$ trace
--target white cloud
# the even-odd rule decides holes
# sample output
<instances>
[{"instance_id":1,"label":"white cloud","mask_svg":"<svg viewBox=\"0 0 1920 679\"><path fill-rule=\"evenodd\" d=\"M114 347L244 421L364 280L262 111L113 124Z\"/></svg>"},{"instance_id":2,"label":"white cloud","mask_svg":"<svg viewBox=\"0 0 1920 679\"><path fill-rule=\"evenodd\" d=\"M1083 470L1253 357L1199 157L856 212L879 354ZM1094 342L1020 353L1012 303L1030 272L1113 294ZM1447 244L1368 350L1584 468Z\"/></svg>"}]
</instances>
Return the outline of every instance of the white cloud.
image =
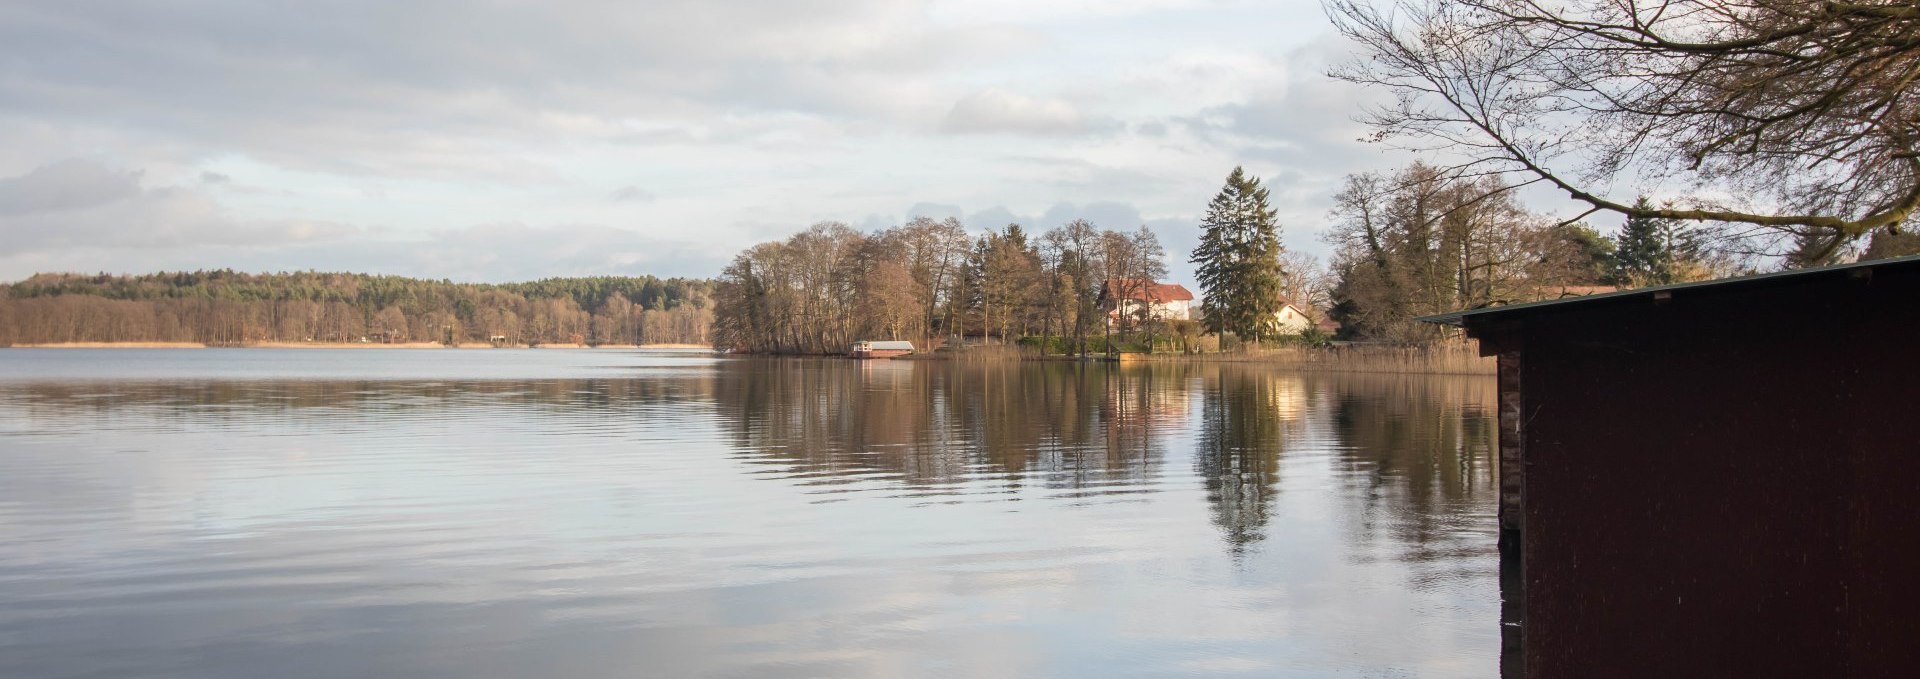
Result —
<instances>
[{"instance_id":1,"label":"white cloud","mask_svg":"<svg viewBox=\"0 0 1920 679\"><path fill-rule=\"evenodd\" d=\"M945 119L942 129L958 133L1009 133L1047 135L1067 135L1083 133L1108 124L1094 122L1071 103L1061 99L1031 97L997 88L989 88L968 94L955 102Z\"/></svg>"}]
</instances>

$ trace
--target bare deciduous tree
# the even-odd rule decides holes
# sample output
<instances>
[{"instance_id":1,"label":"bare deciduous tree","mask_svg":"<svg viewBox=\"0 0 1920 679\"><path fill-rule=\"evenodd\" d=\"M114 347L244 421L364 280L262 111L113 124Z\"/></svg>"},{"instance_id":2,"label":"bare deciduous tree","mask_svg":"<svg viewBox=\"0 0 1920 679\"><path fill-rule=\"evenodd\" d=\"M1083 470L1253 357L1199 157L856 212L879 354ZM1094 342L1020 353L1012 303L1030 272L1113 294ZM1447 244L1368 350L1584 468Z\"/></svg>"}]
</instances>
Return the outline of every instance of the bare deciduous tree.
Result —
<instances>
[{"instance_id":1,"label":"bare deciduous tree","mask_svg":"<svg viewBox=\"0 0 1920 679\"><path fill-rule=\"evenodd\" d=\"M1436 167L1416 163L1391 175L1367 174L1349 176L1332 212L1335 221L1325 237L1338 248L1333 266L1339 279L1332 312L1354 335L1373 339L1412 342L1436 338L1440 333L1434 326L1412 322L1412 316L1528 299L1538 281L1543 220L1523 210L1508 189L1491 176L1461 180Z\"/></svg>"},{"instance_id":2,"label":"bare deciduous tree","mask_svg":"<svg viewBox=\"0 0 1920 679\"><path fill-rule=\"evenodd\" d=\"M1379 138L1463 155L1456 172L1510 175L1509 183L1545 183L1591 208L1636 217L1750 224L1792 237L1778 240L1829 252L1874 232L1896 233L1920 204L1920 90L1920 7L1902 0L1560 0L1405 0L1385 7L1368 0L1328 0L1328 10L1340 30L1366 48L1367 57L1334 70L1335 78L1391 89L1397 100L1368 114ZM1607 191L1621 178L1685 182L1697 196L1684 205L1639 205Z\"/></svg>"}]
</instances>

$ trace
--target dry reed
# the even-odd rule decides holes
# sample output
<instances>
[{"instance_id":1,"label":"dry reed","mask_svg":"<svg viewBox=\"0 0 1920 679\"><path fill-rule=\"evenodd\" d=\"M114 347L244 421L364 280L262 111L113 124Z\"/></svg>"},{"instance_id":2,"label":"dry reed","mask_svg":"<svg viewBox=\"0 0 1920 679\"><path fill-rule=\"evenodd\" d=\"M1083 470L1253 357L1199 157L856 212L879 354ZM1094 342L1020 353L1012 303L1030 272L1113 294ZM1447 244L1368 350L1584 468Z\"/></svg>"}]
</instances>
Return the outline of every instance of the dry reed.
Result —
<instances>
[{"instance_id":1,"label":"dry reed","mask_svg":"<svg viewBox=\"0 0 1920 679\"><path fill-rule=\"evenodd\" d=\"M1393 345L1350 345L1327 347L1284 346L1228 352L1125 354L1120 357L1125 362L1253 363L1305 371L1367 373L1492 375L1497 371L1494 358L1480 356L1475 342L1407 346ZM1051 355L1042 357L1036 348L1007 345L970 346L963 351L941 352L942 356L967 361L1044 360L1074 360L1073 356Z\"/></svg>"}]
</instances>

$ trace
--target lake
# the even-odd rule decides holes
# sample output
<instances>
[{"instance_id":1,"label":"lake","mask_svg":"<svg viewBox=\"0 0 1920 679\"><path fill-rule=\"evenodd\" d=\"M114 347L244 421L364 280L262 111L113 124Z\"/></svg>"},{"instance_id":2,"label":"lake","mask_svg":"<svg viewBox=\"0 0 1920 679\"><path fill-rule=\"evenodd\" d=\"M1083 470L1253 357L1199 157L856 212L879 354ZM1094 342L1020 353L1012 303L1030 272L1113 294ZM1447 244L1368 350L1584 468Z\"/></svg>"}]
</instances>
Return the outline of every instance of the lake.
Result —
<instances>
[{"instance_id":1,"label":"lake","mask_svg":"<svg viewBox=\"0 0 1920 679\"><path fill-rule=\"evenodd\" d=\"M1304 374L1243 364L1137 365L724 358L700 351L294 349L118 350L0 349L0 677L791 677L1026 676L1489 677L1498 674L1500 614L1495 518L1493 378Z\"/></svg>"}]
</instances>

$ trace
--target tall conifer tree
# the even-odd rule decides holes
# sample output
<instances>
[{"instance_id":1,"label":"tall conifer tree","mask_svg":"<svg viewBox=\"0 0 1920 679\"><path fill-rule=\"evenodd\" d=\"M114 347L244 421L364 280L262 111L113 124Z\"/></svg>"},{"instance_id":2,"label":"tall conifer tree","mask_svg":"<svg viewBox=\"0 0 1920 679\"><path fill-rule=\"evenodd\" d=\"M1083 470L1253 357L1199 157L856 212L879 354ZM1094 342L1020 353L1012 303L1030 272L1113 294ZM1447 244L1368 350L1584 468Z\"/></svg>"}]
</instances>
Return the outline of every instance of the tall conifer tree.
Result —
<instances>
[{"instance_id":1,"label":"tall conifer tree","mask_svg":"<svg viewBox=\"0 0 1920 679\"><path fill-rule=\"evenodd\" d=\"M1190 261L1196 265L1196 275L1204 296L1202 307L1207 331L1216 334L1230 332L1243 339L1257 342L1261 336L1269 334L1282 305L1283 271L1279 257L1283 253L1275 212L1268 204L1268 192L1257 177L1248 176L1241 167L1234 168L1223 188L1211 201L1201 225L1203 233Z\"/></svg>"},{"instance_id":2,"label":"tall conifer tree","mask_svg":"<svg viewBox=\"0 0 1920 679\"><path fill-rule=\"evenodd\" d=\"M1681 265L1697 257L1699 248L1677 220L1646 217L1634 217L1627 220L1619 236L1615 259L1619 281L1628 285L1657 285L1678 282ZM1636 201L1636 209L1650 209L1654 207L1644 195Z\"/></svg>"}]
</instances>

